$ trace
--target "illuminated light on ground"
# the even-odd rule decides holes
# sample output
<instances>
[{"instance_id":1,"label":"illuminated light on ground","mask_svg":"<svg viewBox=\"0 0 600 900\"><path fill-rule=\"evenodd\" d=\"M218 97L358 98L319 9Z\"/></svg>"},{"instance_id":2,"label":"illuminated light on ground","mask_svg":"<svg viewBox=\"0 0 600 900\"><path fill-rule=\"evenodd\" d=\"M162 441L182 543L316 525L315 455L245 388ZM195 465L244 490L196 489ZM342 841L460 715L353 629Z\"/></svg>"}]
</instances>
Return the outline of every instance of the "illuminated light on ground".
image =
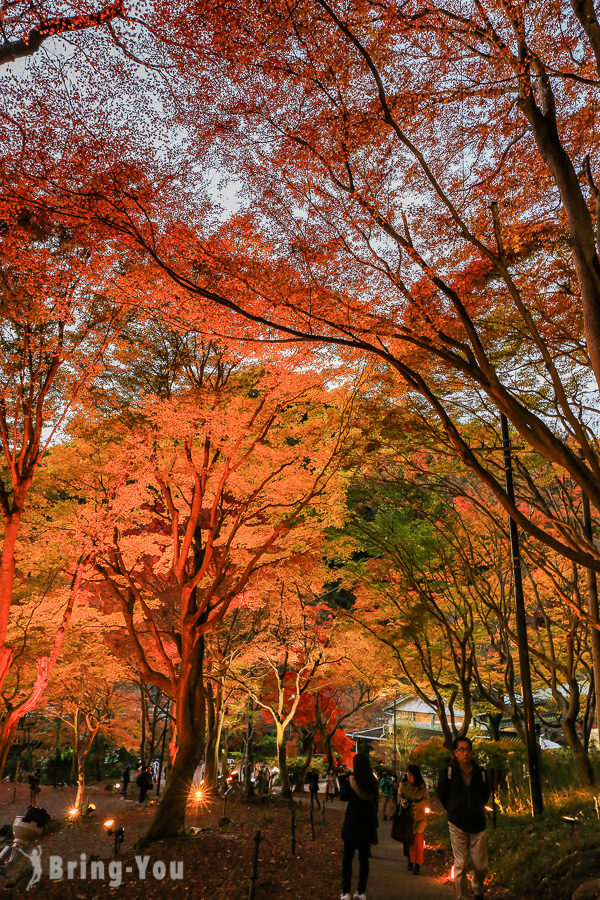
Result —
<instances>
[{"instance_id":1,"label":"illuminated light on ground","mask_svg":"<svg viewBox=\"0 0 600 900\"><path fill-rule=\"evenodd\" d=\"M114 824L114 819L109 819L104 822L104 827L107 828L111 828Z\"/></svg>"},{"instance_id":2,"label":"illuminated light on ground","mask_svg":"<svg viewBox=\"0 0 600 900\"><path fill-rule=\"evenodd\" d=\"M425 813L428 814L431 812L430 808L428 807L425 808Z\"/></svg>"},{"instance_id":3,"label":"illuminated light on ground","mask_svg":"<svg viewBox=\"0 0 600 900\"><path fill-rule=\"evenodd\" d=\"M79 809L76 807L73 808L69 810L69 815L71 816L75 816L79 813Z\"/></svg>"},{"instance_id":4,"label":"illuminated light on ground","mask_svg":"<svg viewBox=\"0 0 600 900\"><path fill-rule=\"evenodd\" d=\"M488 812L493 812L493 808L489 806L485 806L485 810Z\"/></svg>"},{"instance_id":5,"label":"illuminated light on ground","mask_svg":"<svg viewBox=\"0 0 600 900\"><path fill-rule=\"evenodd\" d=\"M201 801L202 799L202 792L203 791L199 790L195 792L195 797L196 801Z\"/></svg>"}]
</instances>

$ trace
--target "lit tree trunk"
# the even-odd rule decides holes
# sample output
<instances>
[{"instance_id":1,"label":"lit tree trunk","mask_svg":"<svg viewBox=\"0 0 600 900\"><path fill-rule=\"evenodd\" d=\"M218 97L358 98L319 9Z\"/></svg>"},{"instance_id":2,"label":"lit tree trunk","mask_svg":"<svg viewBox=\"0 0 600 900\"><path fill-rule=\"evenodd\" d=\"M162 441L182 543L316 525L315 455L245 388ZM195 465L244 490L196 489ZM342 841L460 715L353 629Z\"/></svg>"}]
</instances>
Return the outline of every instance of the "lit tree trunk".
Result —
<instances>
[{"instance_id":1,"label":"lit tree trunk","mask_svg":"<svg viewBox=\"0 0 600 900\"><path fill-rule=\"evenodd\" d=\"M278 764L280 772L281 788L282 797L291 797L291 791L288 772L285 733L285 726L281 723L277 721L276 726L277 752Z\"/></svg>"},{"instance_id":2,"label":"lit tree trunk","mask_svg":"<svg viewBox=\"0 0 600 900\"><path fill-rule=\"evenodd\" d=\"M195 771L205 752L205 700L203 680L204 639L196 640L195 645L182 648L182 661L178 680L176 705L177 751L171 766L166 786L155 815L146 837L149 842L184 833L188 799Z\"/></svg>"},{"instance_id":3,"label":"lit tree trunk","mask_svg":"<svg viewBox=\"0 0 600 900\"><path fill-rule=\"evenodd\" d=\"M85 724L86 730L84 736L80 738L79 731L79 725L81 718L81 713L77 709L77 717L74 722L77 726L77 743L78 749L77 756L73 759L76 764L77 780L77 792L74 807L80 810L83 806L85 787L85 763L88 755L100 726L99 720L91 716L85 716Z\"/></svg>"},{"instance_id":4,"label":"lit tree trunk","mask_svg":"<svg viewBox=\"0 0 600 900\"><path fill-rule=\"evenodd\" d=\"M8 706L0 726L0 777L3 771L8 753L13 742L19 720L28 712L36 708L45 690L51 673L56 662L60 655L66 632L78 593L85 566L85 561L82 557L79 561L76 572L71 583L69 600L55 634L54 643L49 656L43 656L38 660L36 680L28 696L14 707ZM9 666L13 651L0 647L0 670L7 661ZM0 685L3 678L0 674Z\"/></svg>"},{"instance_id":5,"label":"lit tree trunk","mask_svg":"<svg viewBox=\"0 0 600 900\"><path fill-rule=\"evenodd\" d=\"M208 737L206 749L205 785L213 790L217 789L219 769L219 750L224 714L224 708L222 690L222 685L218 683L216 693L211 683L207 687L207 723Z\"/></svg>"},{"instance_id":6,"label":"lit tree trunk","mask_svg":"<svg viewBox=\"0 0 600 900\"><path fill-rule=\"evenodd\" d=\"M12 601L15 571L15 555L16 543L22 515L22 509L4 517L5 530L0 559L0 645L3 649L0 659L0 688L1 688L8 672L12 658L12 651L6 647L6 641L10 610Z\"/></svg>"}]
</instances>

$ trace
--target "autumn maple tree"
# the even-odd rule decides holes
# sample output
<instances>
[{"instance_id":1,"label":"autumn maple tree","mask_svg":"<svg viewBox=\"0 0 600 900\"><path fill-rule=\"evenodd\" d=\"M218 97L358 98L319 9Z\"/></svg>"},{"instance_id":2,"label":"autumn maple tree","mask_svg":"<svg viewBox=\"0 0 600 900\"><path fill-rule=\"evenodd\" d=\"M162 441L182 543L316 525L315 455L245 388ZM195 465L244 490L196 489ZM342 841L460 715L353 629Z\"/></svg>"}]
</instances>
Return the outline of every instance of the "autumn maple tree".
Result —
<instances>
[{"instance_id":1,"label":"autumn maple tree","mask_svg":"<svg viewBox=\"0 0 600 900\"><path fill-rule=\"evenodd\" d=\"M148 837L152 839L180 831L184 822L187 793L198 762L204 754L206 699L204 671L205 636L219 625L235 598L244 598L258 576L310 546L316 520L332 515L327 509L345 451L344 441L349 425L348 413L332 391L324 392L309 374L277 373L230 362L211 344L201 347L181 371L179 384L166 396L144 395L120 425L121 410L98 421L94 446L89 424L82 424L81 453L92 465L99 449L101 463L92 479L92 492L81 516L81 526L99 548L93 562L100 592L113 598L121 610L142 678L172 697L177 744L168 782ZM97 438L105 436L109 424L116 440L98 448ZM135 413L135 427L127 419Z\"/></svg>"}]
</instances>

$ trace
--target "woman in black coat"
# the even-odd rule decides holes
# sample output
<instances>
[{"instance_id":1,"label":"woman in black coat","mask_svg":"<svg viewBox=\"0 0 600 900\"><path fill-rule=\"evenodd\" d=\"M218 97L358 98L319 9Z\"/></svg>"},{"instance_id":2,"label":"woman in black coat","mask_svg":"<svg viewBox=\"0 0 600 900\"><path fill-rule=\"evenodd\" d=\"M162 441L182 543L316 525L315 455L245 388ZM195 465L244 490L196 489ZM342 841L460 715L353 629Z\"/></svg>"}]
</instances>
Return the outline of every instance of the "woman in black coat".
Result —
<instances>
[{"instance_id":1,"label":"woman in black coat","mask_svg":"<svg viewBox=\"0 0 600 900\"><path fill-rule=\"evenodd\" d=\"M359 863L358 889L354 896L356 900L366 900L365 894L369 871L370 846L377 843L378 813L378 785L367 756L357 753L353 759L353 772L340 776L340 800L348 802L341 834L344 845L342 868L342 892L340 900L351 900L350 891L351 887L352 865L355 851L358 851Z\"/></svg>"}]
</instances>

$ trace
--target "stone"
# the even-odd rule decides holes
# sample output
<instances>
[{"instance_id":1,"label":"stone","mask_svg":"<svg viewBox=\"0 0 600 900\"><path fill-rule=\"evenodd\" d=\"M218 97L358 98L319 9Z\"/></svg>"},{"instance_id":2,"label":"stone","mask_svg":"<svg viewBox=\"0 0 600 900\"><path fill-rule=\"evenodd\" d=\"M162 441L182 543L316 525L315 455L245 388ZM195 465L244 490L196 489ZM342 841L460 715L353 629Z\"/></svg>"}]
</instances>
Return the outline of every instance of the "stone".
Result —
<instances>
[{"instance_id":1,"label":"stone","mask_svg":"<svg viewBox=\"0 0 600 900\"><path fill-rule=\"evenodd\" d=\"M596 879L591 881L585 882L579 886L572 896L572 900L598 900L600 897L600 879Z\"/></svg>"}]
</instances>

